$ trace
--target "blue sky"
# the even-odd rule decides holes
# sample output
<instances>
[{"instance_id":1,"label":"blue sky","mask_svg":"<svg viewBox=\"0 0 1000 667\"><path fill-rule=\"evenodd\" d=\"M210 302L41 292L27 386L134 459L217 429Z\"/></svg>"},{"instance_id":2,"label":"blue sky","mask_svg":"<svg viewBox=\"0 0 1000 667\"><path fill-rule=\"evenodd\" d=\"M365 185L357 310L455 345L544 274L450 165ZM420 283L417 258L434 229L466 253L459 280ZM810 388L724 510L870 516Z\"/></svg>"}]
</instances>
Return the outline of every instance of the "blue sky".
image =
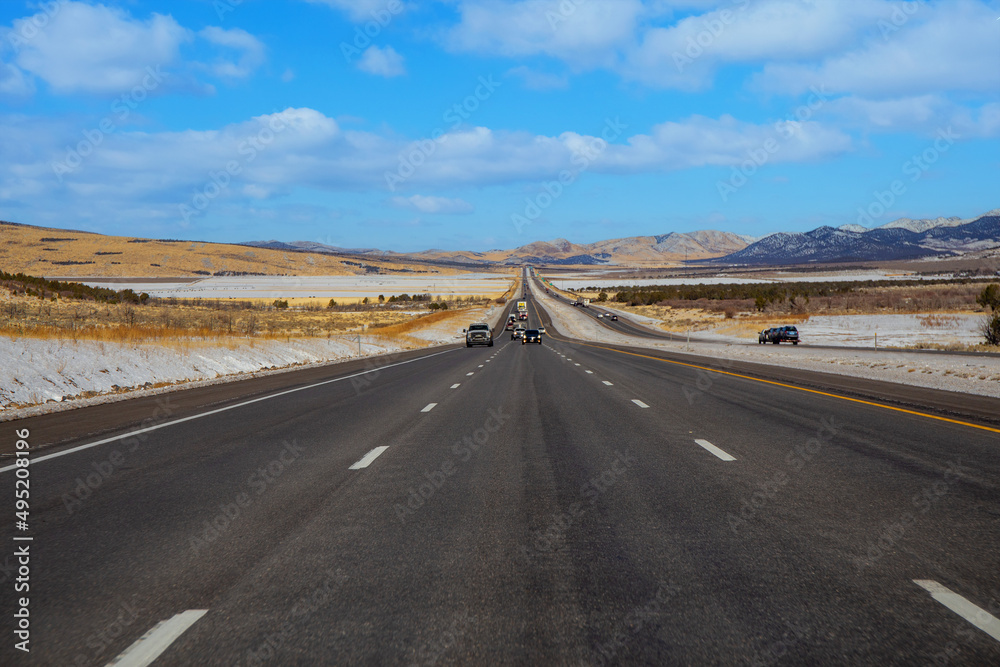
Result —
<instances>
[{"instance_id":1,"label":"blue sky","mask_svg":"<svg viewBox=\"0 0 1000 667\"><path fill-rule=\"evenodd\" d=\"M972 216L1000 206L1000 1L689 0L216 0L78 2L0 2L0 220L113 234L217 241L310 240L341 246L411 251L432 248L483 250L563 237L578 242L709 228L751 235L854 223L876 226L901 217Z\"/></svg>"}]
</instances>

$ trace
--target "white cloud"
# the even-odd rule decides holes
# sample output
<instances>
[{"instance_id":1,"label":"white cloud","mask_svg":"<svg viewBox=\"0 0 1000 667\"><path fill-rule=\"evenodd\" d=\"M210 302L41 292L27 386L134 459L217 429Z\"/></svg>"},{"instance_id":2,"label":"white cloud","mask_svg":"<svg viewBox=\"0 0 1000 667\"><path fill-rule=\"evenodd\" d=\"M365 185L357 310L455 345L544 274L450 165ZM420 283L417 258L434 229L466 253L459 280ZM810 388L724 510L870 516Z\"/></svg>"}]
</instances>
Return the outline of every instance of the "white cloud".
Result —
<instances>
[{"instance_id":1,"label":"white cloud","mask_svg":"<svg viewBox=\"0 0 1000 667\"><path fill-rule=\"evenodd\" d=\"M760 90L796 94L815 84L822 83L834 91L874 97L889 97L956 91L994 93L1000 86L1000 69L996 61L996 12L985 3L967 0L944 3L910 3L916 12L911 15L903 14L894 23L889 8L871 27L872 37L855 48L826 58L817 63L769 63L755 78L755 86Z\"/></svg>"},{"instance_id":2,"label":"white cloud","mask_svg":"<svg viewBox=\"0 0 1000 667\"><path fill-rule=\"evenodd\" d=\"M79 2L67 2L48 17L44 27L33 32L33 36L18 44L16 63L20 68L44 80L56 93L119 93L140 83L150 67L164 66L178 59L180 45L192 38L191 32L178 24L172 17L154 14L147 21L135 20L122 11L102 5L90 5ZM31 18L14 20L12 34L25 34L26 27L32 25Z\"/></svg>"},{"instance_id":3,"label":"white cloud","mask_svg":"<svg viewBox=\"0 0 1000 667\"><path fill-rule=\"evenodd\" d=\"M395 206L428 214L465 214L473 212L474 208L470 203L461 199L454 199L441 197L418 195L414 195L410 197L393 197L390 201Z\"/></svg>"},{"instance_id":4,"label":"white cloud","mask_svg":"<svg viewBox=\"0 0 1000 667\"><path fill-rule=\"evenodd\" d=\"M611 65L615 59L614 48L631 39L643 10L640 0L521 0L516 2L459 0L460 22L446 33L445 43L452 50L509 56L550 55L580 66Z\"/></svg>"},{"instance_id":5,"label":"white cloud","mask_svg":"<svg viewBox=\"0 0 1000 667\"><path fill-rule=\"evenodd\" d=\"M920 96L873 100L855 96L847 96L828 102L828 107L824 111L836 116L844 125L874 132L908 132L932 136L942 129L950 127L963 139L978 137L994 137L1000 135L1000 103L989 103L977 108L959 105L942 95L922 95Z\"/></svg>"},{"instance_id":6,"label":"white cloud","mask_svg":"<svg viewBox=\"0 0 1000 667\"><path fill-rule=\"evenodd\" d=\"M212 65L212 71L218 76L226 78L245 78L254 72L265 60L266 49L263 43L251 34L239 28L227 29L211 26L201 30L198 35L214 45L237 51L240 55L238 62L219 60Z\"/></svg>"},{"instance_id":7,"label":"white cloud","mask_svg":"<svg viewBox=\"0 0 1000 667\"><path fill-rule=\"evenodd\" d=\"M24 72L14 65L0 62L0 95L6 98L18 99L19 98L29 98L34 92L34 86L29 78L25 76Z\"/></svg>"},{"instance_id":8,"label":"white cloud","mask_svg":"<svg viewBox=\"0 0 1000 667\"><path fill-rule=\"evenodd\" d=\"M406 73L403 57L390 46L382 48L372 44L363 54L358 63L358 68L367 73L388 78L402 75Z\"/></svg>"},{"instance_id":9,"label":"white cloud","mask_svg":"<svg viewBox=\"0 0 1000 667\"><path fill-rule=\"evenodd\" d=\"M387 174L398 174L399 165L416 151L425 151L409 176L392 192L400 198L390 202L424 213L460 213L469 206L461 200L411 194L419 190L552 181L563 171L624 174L660 172L694 167L738 165L776 136L780 148L768 157L770 163L816 161L852 149L848 136L815 122L805 122L794 136L782 139L770 124L757 125L726 116L716 119L698 116L659 125L647 134L636 134L604 146L600 137L568 132L556 136L494 131L485 127L461 128L448 133L439 140L400 141L391 130L380 133L343 130L335 120L307 107L267 114L212 130L163 132L115 131L101 136L96 145L86 145L97 133L69 121L46 121L18 116L0 117L5 132L0 135L0 196L13 208L30 205L32 210L71 209L118 221L126 210L146 209L144 215L178 220L181 205L191 206L197 195L209 193L212 208L248 206L262 198L280 198L302 188L323 192L387 192ZM79 149L82 160L66 151Z\"/></svg>"}]
</instances>

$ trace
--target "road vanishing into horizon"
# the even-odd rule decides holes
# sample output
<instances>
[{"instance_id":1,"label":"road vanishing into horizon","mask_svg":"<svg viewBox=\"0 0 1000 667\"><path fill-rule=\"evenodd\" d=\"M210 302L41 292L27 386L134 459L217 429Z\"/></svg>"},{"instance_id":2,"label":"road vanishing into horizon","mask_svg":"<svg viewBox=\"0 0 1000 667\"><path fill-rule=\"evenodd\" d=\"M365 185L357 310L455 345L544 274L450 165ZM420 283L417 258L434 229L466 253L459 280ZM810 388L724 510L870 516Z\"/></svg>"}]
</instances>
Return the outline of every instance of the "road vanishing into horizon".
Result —
<instances>
[{"instance_id":1,"label":"road vanishing into horizon","mask_svg":"<svg viewBox=\"0 0 1000 667\"><path fill-rule=\"evenodd\" d=\"M853 394L822 373L770 378L667 353L567 340L550 332L540 345L522 345L498 328L494 347L447 346L4 423L7 440L26 427L32 447L30 543L17 542L13 519L4 522L1 665L275 665L936 664L997 665L1000 658L1000 400L970 397L966 415L951 394L929 390L899 398L890 386L869 382ZM30 544L30 654L15 650L14 545ZM532 297L528 326L551 325L551 314ZM5 457L0 487L13 508L15 474Z\"/></svg>"}]
</instances>

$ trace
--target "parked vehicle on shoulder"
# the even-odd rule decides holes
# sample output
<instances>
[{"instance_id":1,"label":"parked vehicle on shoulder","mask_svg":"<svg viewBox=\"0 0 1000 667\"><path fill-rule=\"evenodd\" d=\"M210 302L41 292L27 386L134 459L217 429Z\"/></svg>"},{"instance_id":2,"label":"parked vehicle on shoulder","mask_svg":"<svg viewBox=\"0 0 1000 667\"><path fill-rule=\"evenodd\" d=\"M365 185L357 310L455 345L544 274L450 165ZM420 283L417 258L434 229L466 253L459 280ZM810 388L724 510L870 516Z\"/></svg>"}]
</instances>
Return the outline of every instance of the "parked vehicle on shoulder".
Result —
<instances>
[{"instance_id":1,"label":"parked vehicle on shoulder","mask_svg":"<svg viewBox=\"0 0 1000 667\"><path fill-rule=\"evenodd\" d=\"M492 331L487 323L473 323L465 330L466 336L466 344L468 348L474 345L482 345L493 346L493 335Z\"/></svg>"}]
</instances>

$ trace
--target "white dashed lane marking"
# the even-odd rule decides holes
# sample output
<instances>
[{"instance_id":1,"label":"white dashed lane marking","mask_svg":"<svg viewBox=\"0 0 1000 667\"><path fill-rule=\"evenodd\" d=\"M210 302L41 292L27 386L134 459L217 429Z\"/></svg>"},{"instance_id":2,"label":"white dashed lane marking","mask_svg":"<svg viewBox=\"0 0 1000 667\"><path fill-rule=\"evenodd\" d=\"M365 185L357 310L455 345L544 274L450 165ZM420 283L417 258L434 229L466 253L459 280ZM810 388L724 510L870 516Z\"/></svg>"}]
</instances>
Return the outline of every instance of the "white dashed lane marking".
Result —
<instances>
[{"instance_id":1,"label":"white dashed lane marking","mask_svg":"<svg viewBox=\"0 0 1000 667\"><path fill-rule=\"evenodd\" d=\"M452 389L458 388L460 385L460 383L456 383L452 385L451 388Z\"/></svg>"},{"instance_id":2,"label":"white dashed lane marking","mask_svg":"<svg viewBox=\"0 0 1000 667\"><path fill-rule=\"evenodd\" d=\"M1000 619L934 580L912 580L918 585L928 591L935 600L996 640L1000 642Z\"/></svg>"},{"instance_id":3,"label":"white dashed lane marking","mask_svg":"<svg viewBox=\"0 0 1000 667\"><path fill-rule=\"evenodd\" d=\"M724 461L735 461L736 458L706 440L696 439L695 443L702 447Z\"/></svg>"},{"instance_id":4,"label":"white dashed lane marking","mask_svg":"<svg viewBox=\"0 0 1000 667\"><path fill-rule=\"evenodd\" d=\"M188 610L159 623L141 637L108 665L118 667L146 667L152 663L178 638L199 619L206 614L208 610Z\"/></svg>"},{"instance_id":5,"label":"white dashed lane marking","mask_svg":"<svg viewBox=\"0 0 1000 667\"><path fill-rule=\"evenodd\" d=\"M379 446L370 451L361 459L352 465L348 469L355 470L367 468L372 462L388 449L388 446Z\"/></svg>"},{"instance_id":6,"label":"white dashed lane marking","mask_svg":"<svg viewBox=\"0 0 1000 667\"><path fill-rule=\"evenodd\" d=\"M632 399L632 402L639 406L641 408L649 408L650 406L646 404L642 401L638 399Z\"/></svg>"},{"instance_id":7,"label":"white dashed lane marking","mask_svg":"<svg viewBox=\"0 0 1000 667\"><path fill-rule=\"evenodd\" d=\"M426 413L431 411L435 407L436 407L437 403L430 403L422 409L421 412Z\"/></svg>"},{"instance_id":8,"label":"white dashed lane marking","mask_svg":"<svg viewBox=\"0 0 1000 667\"><path fill-rule=\"evenodd\" d=\"M608 386L613 386L613 383L610 382L605 380L603 383L604 384Z\"/></svg>"}]
</instances>

